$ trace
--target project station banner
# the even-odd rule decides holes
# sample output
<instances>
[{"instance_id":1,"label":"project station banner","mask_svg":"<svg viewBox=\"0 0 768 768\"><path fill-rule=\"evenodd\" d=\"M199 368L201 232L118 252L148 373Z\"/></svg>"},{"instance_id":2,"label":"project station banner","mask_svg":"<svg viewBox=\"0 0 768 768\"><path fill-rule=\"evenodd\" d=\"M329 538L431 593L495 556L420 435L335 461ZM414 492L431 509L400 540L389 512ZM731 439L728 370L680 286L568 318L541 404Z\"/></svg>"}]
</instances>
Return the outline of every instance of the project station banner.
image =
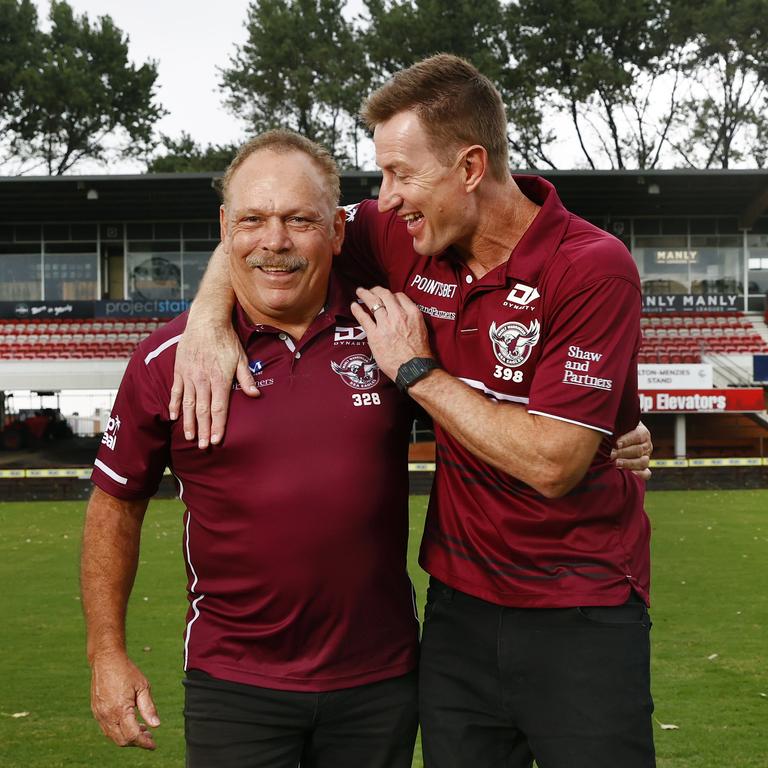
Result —
<instances>
[{"instance_id":1,"label":"project station banner","mask_svg":"<svg viewBox=\"0 0 768 768\"><path fill-rule=\"evenodd\" d=\"M727 389L653 390L641 390L639 394L641 413L707 413L730 412L757 412L765 410L765 397L763 388L731 388Z\"/></svg>"},{"instance_id":2,"label":"project station banner","mask_svg":"<svg viewBox=\"0 0 768 768\"><path fill-rule=\"evenodd\" d=\"M682 390L712 388L713 384L712 366L708 364L644 364L638 366L638 389L643 390L661 390L678 389Z\"/></svg>"},{"instance_id":3,"label":"project station banner","mask_svg":"<svg viewBox=\"0 0 768 768\"><path fill-rule=\"evenodd\" d=\"M647 314L655 313L708 312L734 312L743 310L743 295L739 294L649 294L642 297L642 311Z\"/></svg>"},{"instance_id":4,"label":"project station banner","mask_svg":"<svg viewBox=\"0 0 768 768\"><path fill-rule=\"evenodd\" d=\"M46 301L0 302L0 319L41 320L74 319L138 318L147 317L172 318L189 308L190 301L181 299L164 299L154 300L132 299L130 300L84 301Z\"/></svg>"}]
</instances>

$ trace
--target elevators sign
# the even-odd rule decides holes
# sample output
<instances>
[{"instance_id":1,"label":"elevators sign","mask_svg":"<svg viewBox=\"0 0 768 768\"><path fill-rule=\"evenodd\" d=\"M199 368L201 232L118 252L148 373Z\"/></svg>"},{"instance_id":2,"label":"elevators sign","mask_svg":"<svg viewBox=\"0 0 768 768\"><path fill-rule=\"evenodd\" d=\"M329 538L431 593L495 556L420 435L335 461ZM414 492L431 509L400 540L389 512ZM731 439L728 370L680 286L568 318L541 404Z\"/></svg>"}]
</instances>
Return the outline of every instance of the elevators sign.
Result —
<instances>
[{"instance_id":1,"label":"elevators sign","mask_svg":"<svg viewBox=\"0 0 768 768\"><path fill-rule=\"evenodd\" d=\"M643 390L668 389L690 389L711 388L713 384L712 366L708 364L643 364L638 366L638 389Z\"/></svg>"},{"instance_id":2,"label":"elevators sign","mask_svg":"<svg viewBox=\"0 0 768 768\"><path fill-rule=\"evenodd\" d=\"M725 389L675 390L648 390L639 392L640 407L642 413L706 413L729 412L757 412L765 410L765 395L762 388L731 388Z\"/></svg>"}]
</instances>

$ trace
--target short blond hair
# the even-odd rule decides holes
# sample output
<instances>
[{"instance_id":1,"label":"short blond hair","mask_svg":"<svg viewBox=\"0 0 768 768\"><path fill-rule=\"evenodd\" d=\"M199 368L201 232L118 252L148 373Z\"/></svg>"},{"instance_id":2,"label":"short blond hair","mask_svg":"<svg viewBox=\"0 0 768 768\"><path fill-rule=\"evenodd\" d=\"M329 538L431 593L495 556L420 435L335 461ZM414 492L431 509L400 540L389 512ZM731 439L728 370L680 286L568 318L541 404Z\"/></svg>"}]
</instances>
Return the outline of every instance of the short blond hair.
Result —
<instances>
[{"instance_id":1,"label":"short blond hair","mask_svg":"<svg viewBox=\"0 0 768 768\"><path fill-rule=\"evenodd\" d=\"M460 144L479 144L487 150L492 176L501 182L509 176L507 123L504 105L500 94L491 81L469 62L455 55L437 54L398 72L364 101L361 111L362 118L371 130L403 111L411 110L418 116L428 135L431 149L444 164L450 165L454 159L453 155Z\"/></svg>"},{"instance_id":2,"label":"short blond hair","mask_svg":"<svg viewBox=\"0 0 768 768\"><path fill-rule=\"evenodd\" d=\"M243 163L256 152L267 150L280 154L285 154L297 151L308 155L322 172L327 184L334 207L339 205L340 193L340 177L338 167L332 156L325 148L302 135L286 129L273 129L258 135L242 145L229 165L219 183L219 189L225 205L227 205L229 186L234 175Z\"/></svg>"}]
</instances>

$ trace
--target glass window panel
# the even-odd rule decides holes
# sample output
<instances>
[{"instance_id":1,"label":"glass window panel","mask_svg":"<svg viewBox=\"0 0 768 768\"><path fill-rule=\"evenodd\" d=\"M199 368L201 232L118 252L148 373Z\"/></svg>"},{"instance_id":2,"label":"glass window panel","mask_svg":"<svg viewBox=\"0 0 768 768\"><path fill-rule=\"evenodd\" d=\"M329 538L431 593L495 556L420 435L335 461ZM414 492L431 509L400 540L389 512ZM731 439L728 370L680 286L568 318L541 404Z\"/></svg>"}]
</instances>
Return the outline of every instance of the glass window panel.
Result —
<instances>
[{"instance_id":1,"label":"glass window panel","mask_svg":"<svg viewBox=\"0 0 768 768\"><path fill-rule=\"evenodd\" d=\"M174 240L172 239L178 240L180 237L180 223L155 223L154 228L154 239Z\"/></svg>"},{"instance_id":2,"label":"glass window panel","mask_svg":"<svg viewBox=\"0 0 768 768\"><path fill-rule=\"evenodd\" d=\"M732 236L696 236L690 238L690 246L685 236L672 236L656 237L645 236L636 238L633 254L643 282L643 291L649 294L679 293L730 294L742 292L742 249L731 244L737 240Z\"/></svg>"},{"instance_id":3,"label":"glass window panel","mask_svg":"<svg viewBox=\"0 0 768 768\"><path fill-rule=\"evenodd\" d=\"M666 218L661 220L662 233L666 235L686 235L688 231L688 223L686 219L672 218Z\"/></svg>"},{"instance_id":4,"label":"glass window panel","mask_svg":"<svg viewBox=\"0 0 768 768\"><path fill-rule=\"evenodd\" d=\"M126 224L127 238L130 239L143 239L152 240L154 236L153 226L152 223L142 222L134 222Z\"/></svg>"},{"instance_id":5,"label":"glass window panel","mask_svg":"<svg viewBox=\"0 0 768 768\"><path fill-rule=\"evenodd\" d=\"M658 219L650 219L636 218L633 223L635 235L650 234L659 234L660 231Z\"/></svg>"},{"instance_id":6,"label":"glass window panel","mask_svg":"<svg viewBox=\"0 0 768 768\"><path fill-rule=\"evenodd\" d=\"M16 240L22 242L39 242L41 239L41 227L38 225L17 225L15 229L16 231Z\"/></svg>"},{"instance_id":7,"label":"glass window panel","mask_svg":"<svg viewBox=\"0 0 768 768\"><path fill-rule=\"evenodd\" d=\"M62 253L80 254L89 252L96 255L97 247L95 242L57 242L51 243L45 242L45 254Z\"/></svg>"},{"instance_id":8,"label":"glass window panel","mask_svg":"<svg viewBox=\"0 0 768 768\"><path fill-rule=\"evenodd\" d=\"M95 241L97 238L97 224L79 224L73 223L70 226L72 240L81 241Z\"/></svg>"},{"instance_id":9,"label":"glass window panel","mask_svg":"<svg viewBox=\"0 0 768 768\"><path fill-rule=\"evenodd\" d=\"M7 253L0 256L0 301L40 300L42 296L41 273L41 262L39 254L23 253Z\"/></svg>"},{"instance_id":10,"label":"glass window panel","mask_svg":"<svg viewBox=\"0 0 768 768\"><path fill-rule=\"evenodd\" d=\"M715 234L717 231L717 220L709 218L691 218L689 221L689 225L691 234Z\"/></svg>"},{"instance_id":11,"label":"glass window panel","mask_svg":"<svg viewBox=\"0 0 768 768\"><path fill-rule=\"evenodd\" d=\"M81 300L95 300L98 295L97 272L97 255L93 253L66 253L56 254L46 253L44 259L44 270L45 296L46 300L76 301Z\"/></svg>"},{"instance_id":12,"label":"glass window panel","mask_svg":"<svg viewBox=\"0 0 768 768\"><path fill-rule=\"evenodd\" d=\"M212 242L211 247L196 251L185 251L184 255L183 286L182 298L190 300L195 296L213 250L218 243Z\"/></svg>"},{"instance_id":13,"label":"glass window panel","mask_svg":"<svg viewBox=\"0 0 768 768\"><path fill-rule=\"evenodd\" d=\"M53 240L61 241L70 239L70 230L68 224L45 224L43 227L43 236L46 241Z\"/></svg>"},{"instance_id":14,"label":"glass window panel","mask_svg":"<svg viewBox=\"0 0 768 768\"><path fill-rule=\"evenodd\" d=\"M0 226L0 242L12 242L14 238L14 230L12 226Z\"/></svg>"},{"instance_id":15,"label":"glass window panel","mask_svg":"<svg viewBox=\"0 0 768 768\"><path fill-rule=\"evenodd\" d=\"M185 222L183 225L183 235L186 240L195 239L206 240L210 238L210 229L213 224L208 222ZM218 224L215 224L216 232L218 232Z\"/></svg>"},{"instance_id":16,"label":"glass window panel","mask_svg":"<svg viewBox=\"0 0 768 768\"><path fill-rule=\"evenodd\" d=\"M181 298L181 254L176 243L176 251L160 250L157 243L152 243L150 249L142 249L129 244L128 263L129 293L131 298L152 300L159 299L176 299Z\"/></svg>"}]
</instances>

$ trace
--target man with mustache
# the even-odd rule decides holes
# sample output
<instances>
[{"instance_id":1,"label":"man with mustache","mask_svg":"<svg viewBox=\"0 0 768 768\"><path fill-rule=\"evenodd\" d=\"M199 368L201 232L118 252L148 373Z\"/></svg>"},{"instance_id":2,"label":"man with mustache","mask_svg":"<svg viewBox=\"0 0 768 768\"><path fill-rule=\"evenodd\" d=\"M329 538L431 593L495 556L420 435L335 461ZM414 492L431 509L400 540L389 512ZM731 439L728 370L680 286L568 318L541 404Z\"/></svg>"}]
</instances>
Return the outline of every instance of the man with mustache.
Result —
<instances>
[{"instance_id":1,"label":"man with mustache","mask_svg":"<svg viewBox=\"0 0 768 768\"><path fill-rule=\"evenodd\" d=\"M649 665L650 526L643 509L643 482L611 465L614 437L638 422L637 355L640 344L640 281L630 254L618 240L566 210L546 180L509 173L505 109L497 89L468 62L441 54L399 72L367 99L362 115L372 132L383 177L379 199L351 207L340 267L379 276L380 284L357 291L369 310L351 308L367 335L378 366L432 416L436 424L437 468L419 561L431 576L420 659L420 709L425 761L427 768L530 767L533 761L550 768L648 768L654 764ZM183 413L186 432L193 433L196 401L203 446L209 441L208 407L212 399L213 443L222 438L228 383L239 358L238 381L250 386L239 351L224 350L220 362L185 364L178 375L170 411ZM198 359L208 337L225 334L227 282L218 258L192 312Z\"/></svg>"},{"instance_id":2,"label":"man with mustache","mask_svg":"<svg viewBox=\"0 0 768 768\"><path fill-rule=\"evenodd\" d=\"M227 439L203 452L188 442L168 412L176 346L187 320L183 314L143 341L127 367L91 477L96 486L87 509L82 556L82 591L92 678L92 709L104 733L119 745L156 748L149 726L160 725L147 680L126 653L125 611L138 561L140 533L148 500L156 491L166 465L173 471L185 506L183 547L187 570L189 607L184 638L186 763L191 768L361 768L410 768L417 725L416 672L418 625L406 562L408 531L407 448L411 417L408 401L376 367L364 335L349 309L355 292L330 272L344 236L337 167L326 151L297 134L275 130L243 146L224 177L220 221L236 300L232 320L262 394L255 400L234 389Z\"/></svg>"}]
</instances>

